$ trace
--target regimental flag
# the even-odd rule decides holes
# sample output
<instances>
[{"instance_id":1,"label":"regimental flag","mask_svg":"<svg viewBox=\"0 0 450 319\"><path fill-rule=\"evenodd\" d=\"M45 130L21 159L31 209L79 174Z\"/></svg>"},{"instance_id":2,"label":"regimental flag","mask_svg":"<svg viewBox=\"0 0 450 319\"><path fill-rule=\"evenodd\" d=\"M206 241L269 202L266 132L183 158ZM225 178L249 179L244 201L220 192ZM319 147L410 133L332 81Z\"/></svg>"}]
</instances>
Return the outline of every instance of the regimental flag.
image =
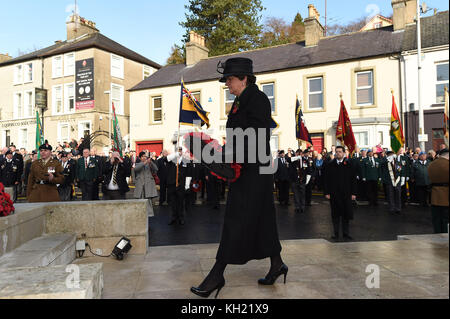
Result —
<instances>
[{"instance_id":1,"label":"regimental flag","mask_svg":"<svg viewBox=\"0 0 450 319\"><path fill-rule=\"evenodd\" d=\"M447 148L449 147L449 125L450 127L449 118L449 94L448 89L449 88L445 87L444 99L445 103L444 116L444 124L443 128L444 134L444 141Z\"/></svg>"},{"instance_id":2,"label":"regimental flag","mask_svg":"<svg viewBox=\"0 0 450 319\"><path fill-rule=\"evenodd\" d=\"M297 95L296 100L295 118L296 122L296 138L304 142L306 142L307 146L312 146L312 141L303 119L303 114L300 103Z\"/></svg>"},{"instance_id":3,"label":"regimental flag","mask_svg":"<svg viewBox=\"0 0 450 319\"><path fill-rule=\"evenodd\" d=\"M44 145L44 139L42 130L42 126L40 120L38 111L36 111L36 135L35 144L38 157L38 159L40 159L40 155L39 148L43 143Z\"/></svg>"},{"instance_id":4,"label":"regimental flag","mask_svg":"<svg viewBox=\"0 0 450 319\"><path fill-rule=\"evenodd\" d=\"M112 150L115 151L119 152L121 158L123 158L122 149L122 138L120 129L117 117L115 111L114 103L112 103L113 116L113 131Z\"/></svg>"},{"instance_id":5,"label":"regimental flag","mask_svg":"<svg viewBox=\"0 0 450 319\"><path fill-rule=\"evenodd\" d=\"M341 143L345 145L348 149L351 157L355 150L356 146L356 142L352 128L351 122L350 120L343 101L341 97L341 102L340 113L336 130L336 139L341 141Z\"/></svg>"},{"instance_id":6,"label":"regimental flag","mask_svg":"<svg viewBox=\"0 0 450 319\"><path fill-rule=\"evenodd\" d=\"M182 80L181 86L180 109L179 123L186 125L194 125L194 121L200 121L202 126L206 124L209 129L210 126L208 117L209 113L203 110L203 109L199 102L185 86L184 82Z\"/></svg>"},{"instance_id":7,"label":"regimental flag","mask_svg":"<svg viewBox=\"0 0 450 319\"><path fill-rule=\"evenodd\" d=\"M392 94L392 107L391 120L390 133L391 145L391 149L396 153L404 146L405 142L403 131L400 118L395 101L395 99L393 93Z\"/></svg>"}]
</instances>

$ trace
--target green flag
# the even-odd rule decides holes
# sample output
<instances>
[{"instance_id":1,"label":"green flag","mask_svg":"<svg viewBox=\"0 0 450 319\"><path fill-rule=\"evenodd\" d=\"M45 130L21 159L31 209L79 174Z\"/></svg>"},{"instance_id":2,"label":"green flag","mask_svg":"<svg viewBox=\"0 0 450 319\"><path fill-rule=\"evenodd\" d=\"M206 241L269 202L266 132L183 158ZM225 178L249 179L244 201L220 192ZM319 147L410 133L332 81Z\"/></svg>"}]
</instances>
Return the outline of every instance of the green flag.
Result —
<instances>
[{"instance_id":1,"label":"green flag","mask_svg":"<svg viewBox=\"0 0 450 319\"><path fill-rule=\"evenodd\" d=\"M112 147L113 151L115 151L119 152L121 158L123 158L122 149L122 138L120 129L117 117L115 111L114 103L112 103L113 116L113 131L114 129L113 136L113 143Z\"/></svg>"},{"instance_id":2,"label":"green flag","mask_svg":"<svg viewBox=\"0 0 450 319\"><path fill-rule=\"evenodd\" d=\"M36 145L36 150L38 155L38 159L40 159L40 155L39 148L44 142L43 136L42 133L42 126L40 120L38 111L36 111L36 141L35 139Z\"/></svg>"}]
</instances>

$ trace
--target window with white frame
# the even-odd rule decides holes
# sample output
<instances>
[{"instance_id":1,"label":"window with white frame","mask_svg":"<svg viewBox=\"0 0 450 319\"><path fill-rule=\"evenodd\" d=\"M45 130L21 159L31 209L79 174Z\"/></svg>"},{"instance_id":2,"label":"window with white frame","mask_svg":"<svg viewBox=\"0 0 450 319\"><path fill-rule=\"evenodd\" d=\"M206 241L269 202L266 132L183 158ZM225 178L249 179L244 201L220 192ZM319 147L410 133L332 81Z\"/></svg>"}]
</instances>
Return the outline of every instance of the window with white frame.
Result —
<instances>
[{"instance_id":1,"label":"window with white frame","mask_svg":"<svg viewBox=\"0 0 450 319\"><path fill-rule=\"evenodd\" d=\"M357 105L363 106L366 105L373 105L374 103L373 77L373 72L371 69L370 71L356 72L356 84L357 82L356 93Z\"/></svg>"},{"instance_id":2,"label":"window with white frame","mask_svg":"<svg viewBox=\"0 0 450 319\"><path fill-rule=\"evenodd\" d=\"M78 137L79 139L87 135L90 135L91 133L91 121L84 121L78 123Z\"/></svg>"},{"instance_id":3,"label":"window with white frame","mask_svg":"<svg viewBox=\"0 0 450 319\"><path fill-rule=\"evenodd\" d=\"M154 123L158 123L162 122L162 100L161 96L156 96L158 97L152 97L152 113L153 117L152 122Z\"/></svg>"},{"instance_id":4,"label":"window with white frame","mask_svg":"<svg viewBox=\"0 0 450 319\"><path fill-rule=\"evenodd\" d=\"M27 128L23 128L19 129L19 141L17 147L18 148L26 148L27 146L28 136L28 132Z\"/></svg>"},{"instance_id":5,"label":"window with white frame","mask_svg":"<svg viewBox=\"0 0 450 319\"><path fill-rule=\"evenodd\" d=\"M124 87L120 85L115 84L111 84L111 99L115 109L116 114L123 115L124 115ZM112 105L111 108L112 110Z\"/></svg>"},{"instance_id":6,"label":"window with white frame","mask_svg":"<svg viewBox=\"0 0 450 319\"><path fill-rule=\"evenodd\" d=\"M75 53L68 53L64 55L64 76L73 76L75 73Z\"/></svg>"},{"instance_id":7,"label":"window with white frame","mask_svg":"<svg viewBox=\"0 0 450 319\"><path fill-rule=\"evenodd\" d=\"M58 123L58 138L57 142L61 144L65 142L70 142L70 127L69 123Z\"/></svg>"},{"instance_id":8,"label":"window with white frame","mask_svg":"<svg viewBox=\"0 0 450 319\"><path fill-rule=\"evenodd\" d=\"M354 132L354 133L356 144L359 147L368 147L369 145L369 132L367 131L361 131L359 132Z\"/></svg>"},{"instance_id":9,"label":"window with white frame","mask_svg":"<svg viewBox=\"0 0 450 319\"><path fill-rule=\"evenodd\" d=\"M23 67L21 63L20 65L16 65L14 68L14 84L22 84L23 82Z\"/></svg>"},{"instance_id":10,"label":"window with white frame","mask_svg":"<svg viewBox=\"0 0 450 319\"><path fill-rule=\"evenodd\" d=\"M21 92L16 92L18 93L14 93L14 112L13 112L15 120L16 119L21 118L23 115L23 96Z\"/></svg>"},{"instance_id":11,"label":"window with white frame","mask_svg":"<svg viewBox=\"0 0 450 319\"><path fill-rule=\"evenodd\" d=\"M24 66L24 76L25 80L24 82L28 83L33 81L33 63L31 62L29 63L25 63Z\"/></svg>"},{"instance_id":12,"label":"window with white frame","mask_svg":"<svg viewBox=\"0 0 450 319\"><path fill-rule=\"evenodd\" d=\"M270 141L270 143L271 153L275 152L279 150L279 136L277 135L272 135Z\"/></svg>"},{"instance_id":13,"label":"window with white frame","mask_svg":"<svg viewBox=\"0 0 450 319\"><path fill-rule=\"evenodd\" d=\"M56 78L64 76L63 75L63 59L62 55L58 56L54 56L52 59L52 78Z\"/></svg>"},{"instance_id":14,"label":"window with white frame","mask_svg":"<svg viewBox=\"0 0 450 319\"><path fill-rule=\"evenodd\" d=\"M63 111L62 89L62 85L58 85L53 87L52 95L53 99L53 113L56 114L61 114Z\"/></svg>"},{"instance_id":15,"label":"window with white frame","mask_svg":"<svg viewBox=\"0 0 450 319\"><path fill-rule=\"evenodd\" d=\"M384 145L384 132L382 131L378 131L378 141L377 141L380 145Z\"/></svg>"},{"instance_id":16,"label":"window with white frame","mask_svg":"<svg viewBox=\"0 0 450 319\"><path fill-rule=\"evenodd\" d=\"M264 83L266 84L262 84L262 91L265 93L269 100L270 101L272 113L275 112L275 106L274 83Z\"/></svg>"},{"instance_id":17,"label":"window with white frame","mask_svg":"<svg viewBox=\"0 0 450 319\"><path fill-rule=\"evenodd\" d=\"M323 77L317 77L313 78L309 78L308 81L308 90L309 100L308 109L322 109L324 108L323 99Z\"/></svg>"},{"instance_id":18,"label":"window with white frame","mask_svg":"<svg viewBox=\"0 0 450 319\"><path fill-rule=\"evenodd\" d=\"M65 113L73 113L75 110L75 84L73 83L68 83L70 84L65 84L64 89L64 98L65 100L64 105Z\"/></svg>"},{"instance_id":19,"label":"window with white frame","mask_svg":"<svg viewBox=\"0 0 450 319\"><path fill-rule=\"evenodd\" d=\"M144 65L143 66L143 79L144 79L150 76L151 74L152 76L152 68L150 66Z\"/></svg>"},{"instance_id":20,"label":"window with white frame","mask_svg":"<svg viewBox=\"0 0 450 319\"><path fill-rule=\"evenodd\" d=\"M444 62L446 63L442 63L436 64L436 103L444 103L444 88L449 86L449 62Z\"/></svg>"},{"instance_id":21,"label":"window with white frame","mask_svg":"<svg viewBox=\"0 0 450 319\"><path fill-rule=\"evenodd\" d=\"M235 95L231 94L229 90L230 89L224 89L224 100L225 105L224 109L225 111L225 115L228 115L229 111L230 112L235 99Z\"/></svg>"},{"instance_id":22,"label":"window with white frame","mask_svg":"<svg viewBox=\"0 0 450 319\"><path fill-rule=\"evenodd\" d=\"M124 77L124 60L122 57L112 54L111 55L111 76L123 79Z\"/></svg>"},{"instance_id":23,"label":"window with white frame","mask_svg":"<svg viewBox=\"0 0 450 319\"><path fill-rule=\"evenodd\" d=\"M33 91L26 91L24 97L25 95L24 106L24 117L31 117L33 116L34 98L33 100L34 94L33 96Z\"/></svg>"}]
</instances>

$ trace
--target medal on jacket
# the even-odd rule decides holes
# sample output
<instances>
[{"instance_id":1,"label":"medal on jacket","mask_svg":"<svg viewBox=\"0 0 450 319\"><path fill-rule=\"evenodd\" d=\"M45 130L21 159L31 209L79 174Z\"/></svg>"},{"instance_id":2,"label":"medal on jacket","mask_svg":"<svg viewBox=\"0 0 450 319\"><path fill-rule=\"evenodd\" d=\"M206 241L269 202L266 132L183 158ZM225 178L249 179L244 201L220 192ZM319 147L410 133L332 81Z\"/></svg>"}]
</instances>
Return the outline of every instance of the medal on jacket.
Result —
<instances>
[{"instance_id":1,"label":"medal on jacket","mask_svg":"<svg viewBox=\"0 0 450 319\"><path fill-rule=\"evenodd\" d=\"M55 168L53 167L48 167L48 173L50 173L54 174L55 172Z\"/></svg>"}]
</instances>

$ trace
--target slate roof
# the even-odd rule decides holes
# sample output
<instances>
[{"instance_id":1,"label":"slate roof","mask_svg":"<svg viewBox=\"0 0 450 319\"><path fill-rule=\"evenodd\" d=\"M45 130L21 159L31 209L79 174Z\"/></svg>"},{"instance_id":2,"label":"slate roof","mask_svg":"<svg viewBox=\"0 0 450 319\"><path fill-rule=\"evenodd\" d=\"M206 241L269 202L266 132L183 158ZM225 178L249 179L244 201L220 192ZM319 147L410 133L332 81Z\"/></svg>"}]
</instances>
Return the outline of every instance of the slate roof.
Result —
<instances>
[{"instance_id":1,"label":"slate roof","mask_svg":"<svg viewBox=\"0 0 450 319\"><path fill-rule=\"evenodd\" d=\"M0 67L6 65L18 63L42 57L47 57L51 56L85 49L93 47L117 54L125 58L154 67L158 69L161 68L161 65L133 51L110 39L102 34L98 32L86 36L74 41L64 41L34 52L0 63Z\"/></svg>"},{"instance_id":2,"label":"slate roof","mask_svg":"<svg viewBox=\"0 0 450 319\"><path fill-rule=\"evenodd\" d=\"M434 47L449 44L449 11L444 11L437 14L433 16L427 17L421 19L421 44L422 48ZM415 23L410 25L406 26L404 40L403 38L402 51L417 50L417 35L416 28L417 30Z\"/></svg>"},{"instance_id":3,"label":"slate roof","mask_svg":"<svg viewBox=\"0 0 450 319\"><path fill-rule=\"evenodd\" d=\"M253 60L254 74L258 74L277 71L345 61L400 53L415 46L415 24L400 31L393 31L393 26L386 27L363 32L359 32L324 38L320 40L318 45L313 47L305 47L305 43L301 42L215 57L202 60L190 67L183 64L165 66L128 91L133 91L179 84L182 76L185 83L220 79L220 74L216 71L218 62L233 57L246 57ZM422 46L427 47L448 44L448 11L422 19Z\"/></svg>"}]
</instances>

